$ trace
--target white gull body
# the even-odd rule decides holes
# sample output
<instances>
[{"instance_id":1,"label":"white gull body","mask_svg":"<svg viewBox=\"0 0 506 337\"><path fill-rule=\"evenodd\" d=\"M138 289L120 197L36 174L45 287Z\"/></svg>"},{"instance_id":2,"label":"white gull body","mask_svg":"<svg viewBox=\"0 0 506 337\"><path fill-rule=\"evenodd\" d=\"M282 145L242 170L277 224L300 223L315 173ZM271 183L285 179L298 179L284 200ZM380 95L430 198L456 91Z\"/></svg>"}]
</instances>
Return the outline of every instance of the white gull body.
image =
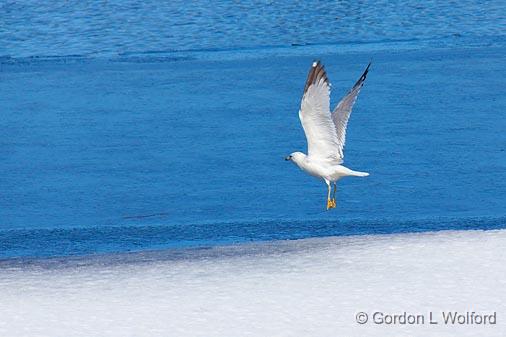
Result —
<instances>
[{"instance_id":1,"label":"white gull body","mask_svg":"<svg viewBox=\"0 0 506 337\"><path fill-rule=\"evenodd\" d=\"M330 112L330 84L323 65L319 61L313 63L308 75L300 108L299 115L306 137L308 145L308 155L301 152L294 152L285 159L292 161L304 171L313 176L324 180L328 188L327 209L336 207L335 202L336 182L343 177L350 176L364 177L370 175L365 172L354 171L342 165L344 156L343 151L345 143L346 129L352 108L365 81L369 69L370 63L362 75L349 92L338 104L334 110ZM333 198L331 200L331 182L334 186Z\"/></svg>"}]
</instances>

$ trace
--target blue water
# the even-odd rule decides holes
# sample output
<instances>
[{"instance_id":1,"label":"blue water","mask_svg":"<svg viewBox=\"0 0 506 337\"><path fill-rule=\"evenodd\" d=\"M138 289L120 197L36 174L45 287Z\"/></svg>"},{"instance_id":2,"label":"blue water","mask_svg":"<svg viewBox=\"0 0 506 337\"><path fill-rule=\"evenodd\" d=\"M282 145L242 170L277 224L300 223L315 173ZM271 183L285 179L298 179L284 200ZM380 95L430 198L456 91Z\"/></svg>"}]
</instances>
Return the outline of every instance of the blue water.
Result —
<instances>
[{"instance_id":1,"label":"blue water","mask_svg":"<svg viewBox=\"0 0 506 337\"><path fill-rule=\"evenodd\" d=\"M28 1L0 4L0 258L31 256L52 256L210 245L256 240L289 239L316 236L403 232L447 229L506 228L506 121L504 117L506 73L506 5L503 1L425 2L355 2L294 4L290 2L260 3L197 2L190 6L176 2L127 2L46 4ZM282 160L288 153L306 148L297 113L308 68L314 58L322 58L333 84L333 105L347 91L372 58L373 67L350 120L344 165L372 173L368 178L344 179L339 184L336 210L325 212L326 186Z\"/></svg>"},{"instance_id":2,"label":"blue water","mask_svg":"<svg viewBox=\"0 0 506 337\"><path fill-rule=\"evenodd\" d=\"M229 48L332 43L414 39L429 39L451 37L469 37L480 39L486 36L504 36L506 21L504 0L481 1L370 1L265 1L195 1L190 5L183 1L122 1L114 0L105 2L89 1L72 2L4 1L0 8L0 49L0 54L14 57L80 55L114 55L131 52L143 52Z\"/></svg>"}]
</instances>

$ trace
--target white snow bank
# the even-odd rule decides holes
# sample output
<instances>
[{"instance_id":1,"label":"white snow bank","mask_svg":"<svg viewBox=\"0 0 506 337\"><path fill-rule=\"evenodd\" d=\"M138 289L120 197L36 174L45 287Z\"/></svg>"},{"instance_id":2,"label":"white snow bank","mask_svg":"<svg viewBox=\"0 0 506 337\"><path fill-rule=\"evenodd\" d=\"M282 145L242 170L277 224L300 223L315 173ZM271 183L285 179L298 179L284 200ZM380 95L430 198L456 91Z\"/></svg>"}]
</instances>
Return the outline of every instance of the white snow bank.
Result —
<instances>
[{"instance_id":1,"label":"white snow bank","mask_svg":"<svg viewBox=\"0 0 506 337\"><path fill-rule=\"evenodd\" d=\"M503 336L506 325L506 230L496 231L467 231L375 236L339 237L221 247L205 250L118 255L94 258L39 262L31 264L0 263L0 336L10 337L21 336L137 336L393 336L397 335L424 336ZM483 314L496 314L496 324L459 324L447 326L442 323L441 311ZM370 323L375 312L402 316L404 312L425 317L425 325L390 325ZM370 321L360 326L356 321L357 312L367 312ZM430 325L428 321L430 311L439 325Z\"/></svg>"}]
</instances>

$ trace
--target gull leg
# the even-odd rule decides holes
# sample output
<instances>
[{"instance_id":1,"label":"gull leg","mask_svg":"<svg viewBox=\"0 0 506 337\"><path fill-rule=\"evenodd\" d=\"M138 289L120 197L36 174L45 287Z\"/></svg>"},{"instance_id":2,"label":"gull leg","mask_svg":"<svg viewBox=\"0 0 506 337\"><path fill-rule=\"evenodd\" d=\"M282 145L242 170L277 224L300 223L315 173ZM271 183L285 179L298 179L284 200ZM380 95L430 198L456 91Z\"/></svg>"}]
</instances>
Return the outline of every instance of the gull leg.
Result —
<instances>
[{"instance_id":1,"label":"gull leg","mask_svg":"<svg viewBox=\"0 0 506 337\"><path fill-rule=\"evenodd\" d=\"M327 205L327 210L330 210L328 209L333 208L332 200L330 199L331 189L330 182L326 180L325 181L326 183L328 188Z\"/></svg>"},{"instance_id":2,"label":"gull leg","mask_svg":"<svg viewBox=\"0 0 506 337\"><path fill-rule=\"evenodd\" d=\"M335 195L336 197L337 185L335 181L333 184L334 189L333 187L333 194L331 202L332 202L332 208L335 208L336 206L336 202Z\"/></svg>"}]
</instances>

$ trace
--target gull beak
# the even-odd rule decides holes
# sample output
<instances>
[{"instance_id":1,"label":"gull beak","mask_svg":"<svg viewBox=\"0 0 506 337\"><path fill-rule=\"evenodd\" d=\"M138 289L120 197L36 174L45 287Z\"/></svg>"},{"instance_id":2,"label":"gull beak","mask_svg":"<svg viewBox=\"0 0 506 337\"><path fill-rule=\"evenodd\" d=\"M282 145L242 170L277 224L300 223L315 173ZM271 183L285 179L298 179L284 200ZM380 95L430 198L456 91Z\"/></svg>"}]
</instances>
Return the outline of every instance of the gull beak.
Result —
<instances>
[{"instance_id":1,"label":"gull beak","mask_svg":"<svg viewBox=\"0 0 506 337\"><path fill-rule=\"evenodd\" d=\"M286 158L285 156L285 161L290 161L291 160L291 156L287 156Z\"/></svg>"}]
</instances>

